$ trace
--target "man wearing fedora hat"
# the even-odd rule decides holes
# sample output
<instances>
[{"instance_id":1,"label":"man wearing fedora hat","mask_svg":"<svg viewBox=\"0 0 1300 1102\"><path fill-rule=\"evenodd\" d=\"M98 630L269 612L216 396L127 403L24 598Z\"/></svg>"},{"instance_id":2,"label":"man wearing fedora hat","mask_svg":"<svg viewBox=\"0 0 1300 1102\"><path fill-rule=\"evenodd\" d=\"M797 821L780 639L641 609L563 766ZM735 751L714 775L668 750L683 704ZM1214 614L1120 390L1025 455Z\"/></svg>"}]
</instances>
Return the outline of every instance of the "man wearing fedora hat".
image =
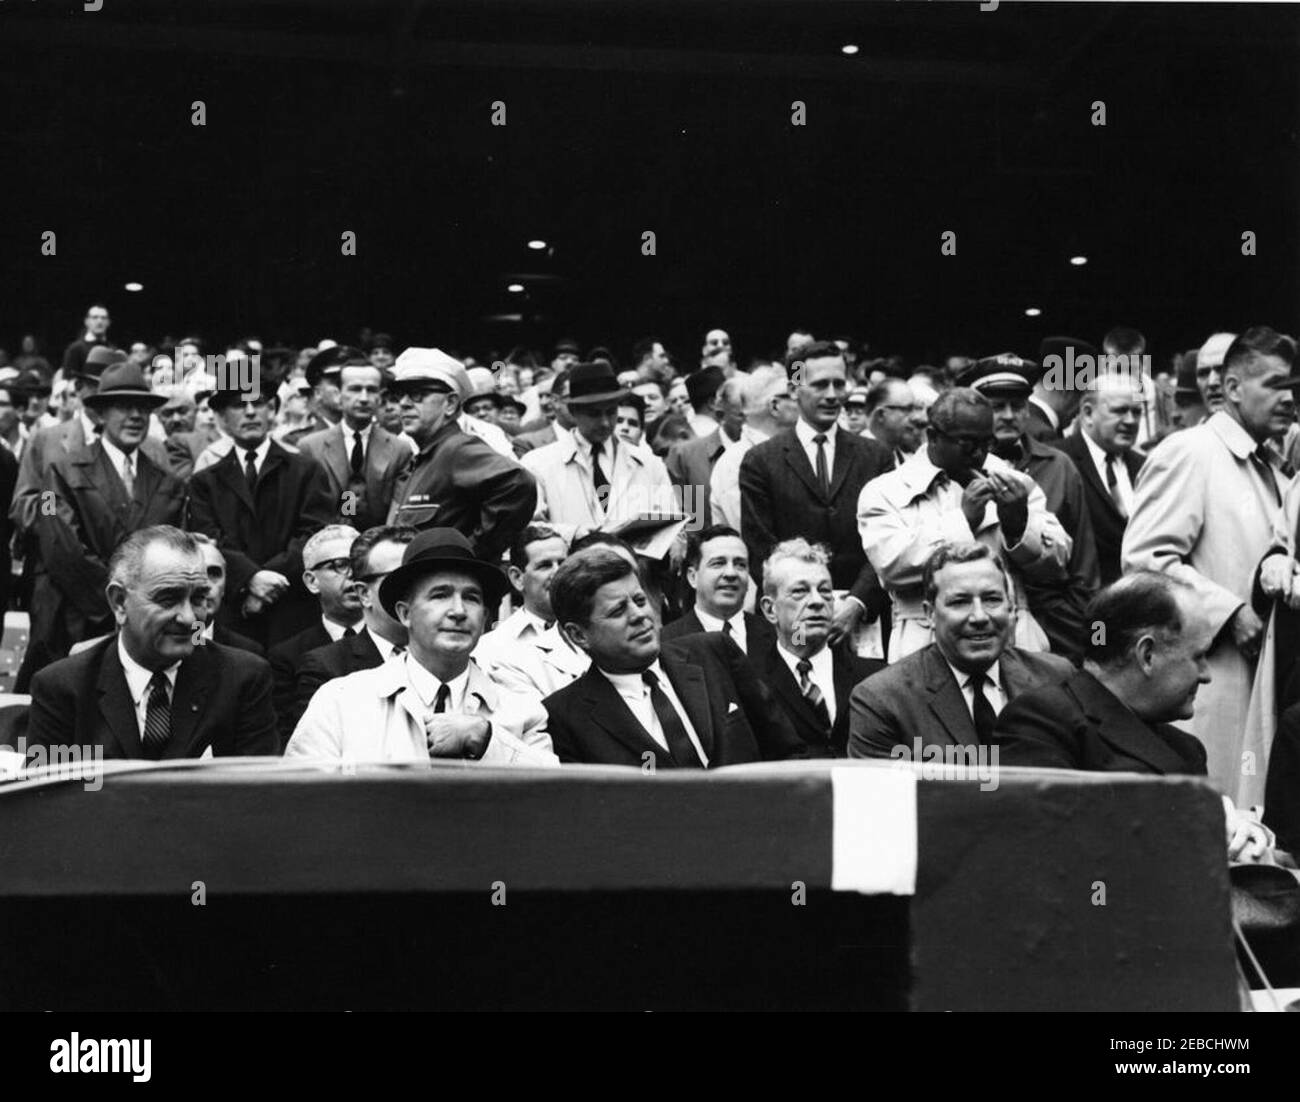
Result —
<instances>
[{"instance_id":1,"label":"man wearing fedora hat","mask_svg":"<svg viewBox=\"0 0 1300 1102\"><path fill-rule=\"evenodd\" d=\"M31 530L39 549L31 603L31 640L24 665L34 669L66 655L72 644L110 630L113 621L106 595L109 561L116 547L133 532L160 524L181 525L186 489L165 464L159 464L142 451L153 413L166 399L148 388L141 368L123 358L104 369L96 392L85 396L85 407L95 415L101 430L99 439L76 451L54 457L47 472L45 501L35 514Z\"/></svg>"},{"instance_id":2,"label":"man wearing fedora hat","mask_svg":"<svg viewBox=\"0 0 1300 1102\"><path fill-rule=\"evenodd\" d=\"M458 361L437 349L408 348L397 358L388 391L400 397L404 430L420 450L396 484L387 523L425 529L433 526L454 528L468 538L476 554L488 561L499 559L531 520L538 496L532 477L515 460L500 453L482 439L463 430L458 422L463 396L470 391L465 369Z\"/></svg>"},{"instance_id":3,"label":"man wearing fedora hat","mask_svg":"<svg viewBox=\"0 0 1300 1102\"><path fill-rule=\"evenodd\" d=\"M617 440L613 433L619 405L632 392L618 383L612 364L601 362L575 364L569 375L566 406L575 428L557 435L556 442L527 452L521 460L538 482L537 520L550 522L570 540L594 529L609 529L646 511L676 512L677 503L665 464L646 447Z\"/></svg>"},{"instance_id":4,"label":"man wearing fedora hat","mask_svg":"<svg viewBox=\"0 0 1300 1102\"><path fill-rule=\"evenodd\" d=\"M378 666L326 682L313 696L287 747L285 756L362 762L417 761L439 758L479 761L499 765L558 765L546 727L546 712L538 696L505 689L493 682L470 658L489 616L510 587L501 568L477 558L469 540L455 529L433 528L421 532L405 549L401 566L382 580L378 594L382 607L408 630L408 650Z\"/></svg>"}]
</instances>

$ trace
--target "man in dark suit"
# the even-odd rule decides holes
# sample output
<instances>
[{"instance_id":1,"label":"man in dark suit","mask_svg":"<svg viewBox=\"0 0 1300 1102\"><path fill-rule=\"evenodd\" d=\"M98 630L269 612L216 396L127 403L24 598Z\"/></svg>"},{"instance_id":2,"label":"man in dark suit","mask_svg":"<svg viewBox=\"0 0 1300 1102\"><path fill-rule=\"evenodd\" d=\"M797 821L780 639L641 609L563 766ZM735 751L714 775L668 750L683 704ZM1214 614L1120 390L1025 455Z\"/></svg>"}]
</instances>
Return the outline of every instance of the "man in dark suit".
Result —
<instances>
[{"instance_id":1,"label":"man in dark suit","mask_svg":"<svg viewBox=\"0 0 1300 1102\"><path fill-rule=\"evenodd\" d=\"M65 378L83 374L88 356L97 348L114 349L107 337L107 332L111 324L111 320L108 308L100 303L89 306L84 319L82 336L70 343L65 349L61 364L61 369Z\"/></svg>"},{"instance_id":2,"label":"man in dark suit","mask_svg":"<svg viewBox=\"0 0 1300 1102\"><path fill-rule=\"evenodd\" d=\"M187 534L167 525L138 530L116 550L109 565L108 598L119 632L88 650L45 667L33 679L28 740L36 747L101 747L105 758L163 760L201 757L209 748L214 756L275 755L279 748L272 705L270 669L262 659L217 644L197 646L207 594L207 579L197 543Z\"/></svg>"},{"instance_id":3,"label":"man in dark suit","mask_svg":"<svg viewBox=\"0 0 1300 1102\"><path fill-rule=\"evenodd\" d=\"M843 645L833 648L827 646L834 600L826 550L798 538L778 544L763 567L762 612L775 629L775 638L751 649L750 664L778 701L798 735L809 745L811 756L826 758L845 757L849 725L849 698L856 684L886 666L883 661L858 657Z\"/></svg>"},{"instance_id":4,"label":"man in dark suit","mask_svg":"<svg viewBox=\"0 0 1300 1102\"><path fill-rule=\"evenodd\" d=\"M801 536L827 547L831 555L830 570L835 589L848 593L832 623L831 645L852 634L859 624L875 621L890 601L866 555L856 521L859 496L867 482L892 468L892 453L880 443L839 430L836 425L847 393L847 374L842 352L831 342L816 342L803 350L803 362L794 366L792 380L801 415L794 428L780 433L750 449L741 463L742 534L748 547L752 572L759 570L777 542Z\"/></svg>"},{"instance_id":5,"label":"man in dark suit","mask_svg":"<svg viewBox=\"0 0 1300 1102\"><path fill-rule=\"evenodd\" d=\"M1078 408L1081 392L1074 384L1074 376L1085 369L1095 371L1097 351L1090 343L1074 337L1047 337L1040 343L1038 362L1044 367L1044 376L1036 382L1028 402L1025 433L1034 440L1054 447L1059 443L1074 417Z\"/></svg>"},{"instance_id":6,"label":"man in dark suit","mask_svg":"<svg viewBox=\"0 0 1300 1102\"><path fill-rule=\"evenodd\" d=\"M1198 687L1212 680L1206 656L1213 643L1213 631L1191 588L1160 572L1132 572L1100 592L1088 607L1088 616L1107 630L1090 635L1085 667L1062 683L1046 683L1018 697L998 716L996 735L1002 765L1094 771L1206 776L1206 747L1193 735L1170 724L1192 718ZM1258 860L1272 843L1267 830L1234 808L1227 799L1229 859L1241 861Z\"/></svg>"},{"instance_id":7,"label":"man in dark suit","mask_svg":"<svg viewBox=\"0 0 1300 1102\"><path fill-rule=\"evenodd\" d=\"M1136 483L1145 458L1133 449L1141 420L1142 396L1140 387L1133 381L1122 376L1103 376L1082 397L1079 410L1079 431L1055 444L1057 448L1072 460L1083 481L1085 503L1090 516L1097 552L1101 584L1107 585L1121 577L1121 547Z\"/></svg>"},{"instance_id":8,"label":"man in dark suit","mask_svg":"<svg viewBox=\"0 0 1300 1102\"><path fill-rule=\"evenodd\" d=\"M519 463L498 453L482 439L462 431L457 422L463 398L471 389L467 374L460 362L436 349L406 349L398 359L388 391L400 395L404 429L421 449L398 480L387 522L422 529L433 527L455 528L469 539L479 559L497 562L532 519L537 503L537 489L532 476Z\"/></svg>"},{"instance_id":9,"label":"man in dark suit","mask_svg":"<svg viewBox=\"0 0 1300 1102\"><path fill-rule=\"evenodd\" d=\"M688 535L684 564L687 584L694 593L694 607L684 615L664 626L661 637L664 643L705 631L726 633L747 655L775 644L775 633L765 617L743 611L750 584L748 549L736 530L724 525L713 525Z\"/></svg>"},{"instance_id":10,"label":"man in dark suit","mask_svg":"<svg viewBox=\"0 0 1300 1102\"><path fill-rule=\"evenodd\" d=\"M361 602L364 624L355 634L307 652L297 666L295 712L300 718L317 689L326 682L361 670L377 667L396 654L404 653L408 639L407 629L384 609L378 598L379 587L385 577L401 565L404 552L417 533L413 528L378 526L363 532L352 544L350 550L350 577Z\"/></svg>"},{"instance_id":11,"label":"man in dark suit","mask_svg":"<svg viewBox=\"0 0 1300 1102\"><path fill-rule=\"evenodd\" d=\"M204 561L209 588L202 640L245 651L264 659L267 651L261 644L233 630L218 620L218 614L223 604L227 581L225 558L213 539L201 533L190 533L198 544Z\"/></svg>"},{"instance_id":12,"label":"man in dark suit","mask_svg":"<svg viewBox=\"0 0 1300 1102\"><path fill-rule=\"evenodd\" d=\"M934 747L941 755L945 747L987 747L993 744L996 717L1009 701L1044 681L1062 680L1074 670L1068 660L1049 653L1028 652L1009 645L1013 632L1011 584L1000 561L985 544L971 542L941 544L927 561L923 576L925 614L932 621L935 641L859 684L852 693L848 757L887 757L918 760Z\"/></svg>"},{"instance_id":13,"label":"man in dark suit","mask_svg":"<svg viewBox=\"0 0 1300 1102\"><path fill-rule=\"evenodd\" d=\"M164 466L156 465L142 449L152 413L165 399L150 392L139 367L124 360L105 369L96 393L87 395L84 402L100 421L101 439L77 451L53 457L48 467L46 487L49 498L35 514L31 530L40 549L32 586L30 643L18 681L23 686L42 665L67 655L72 644L109 631L114 617L105 596L110 556L123 539L133 531L159 524L179 525L184 516L185 486Z\"/></svg>"},{"instance_id":14,"label":"man in dark suit","mask_svg":"<svg viewBox=\"0 0 1300 1102\"><path fill-rule=\"evenodd\" d=\"M268 436L278 403L276 395L227 389L213 392L210 403L234 444L221 459L194 475L190 484L190 527L214 538L226 558L232 606L220 612L227 623L269 647L303 629L315 616L315 601L303 586L301 548L311 534L328 524L334 512L326 475L312 460L283 448Z\"/></svg>"},{"instance_id":15,"label":"man in dark suit","mask_svg":"<svg viewBox=\"0 0 1300 1102\"><path fill-rule=\"evenodd\" d=\"M303 630L269 649L268 658L273 672L275 708L283 742L287 743L300 716L297 706L297 673L302 659L313 650L356 635L361 618L361 603L357 589L352 583L350 550L360 533L345 525L328 525L307 540L302 551L304 569L302 578L305 588L319 602L319 617Z\"/></svg>"},{"instance_id":16,"label":"man in dark suit","mask_svg":"<svg viewBox=\"0 0 1300 1102\"><path fill-rule=\"evenodd\" d=\"M661 646L658 624L634 567L625 556L598 545L575 553L557 572L550 591L557 621L574 644L590 656L593 664L583 676L545 699L551 738L560 761L631 765L648 771L667 768L712 768L745 762L808 757L807 748L747 664L741 650L717 632L694 635Z\"/></svg>"},{"instance_id":17,"label":"man in dark suit","mask_svg":"<svg viewBox=\"0 0 1300 1102\"><path fill-rule=\"evenodd\" d=\"M297 446L301 452L321 465L329 478L330 488L337 505L336 516L339 522L362 531L384 523L390 507L396 482L413 457L409 443L375 424L382 384L382 374L358 352L340 366L338 378L342 419L337 425L302 437Z\"/></svg>"}]
</instances>

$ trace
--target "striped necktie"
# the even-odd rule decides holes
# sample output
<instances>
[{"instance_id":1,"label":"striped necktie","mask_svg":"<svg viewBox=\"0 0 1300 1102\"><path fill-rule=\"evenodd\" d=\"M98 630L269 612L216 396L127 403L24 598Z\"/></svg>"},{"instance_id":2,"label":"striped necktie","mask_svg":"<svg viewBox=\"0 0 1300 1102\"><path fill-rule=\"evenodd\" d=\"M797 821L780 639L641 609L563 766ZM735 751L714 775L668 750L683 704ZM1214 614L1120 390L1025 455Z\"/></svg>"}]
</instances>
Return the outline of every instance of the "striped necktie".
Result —
<instances>
[{"instance_id":1,"label":"striped necktie","mask_svg":"<svg viewBox=\"0 0 1300 1102\"><path fill-rule=\"evenodd\" d=\"M171 735L171 709L168 680L163 671L156 671L150 680L144 732L142 741L145 757L150 760L160 760Z\"/></svg>"}]
</instances>

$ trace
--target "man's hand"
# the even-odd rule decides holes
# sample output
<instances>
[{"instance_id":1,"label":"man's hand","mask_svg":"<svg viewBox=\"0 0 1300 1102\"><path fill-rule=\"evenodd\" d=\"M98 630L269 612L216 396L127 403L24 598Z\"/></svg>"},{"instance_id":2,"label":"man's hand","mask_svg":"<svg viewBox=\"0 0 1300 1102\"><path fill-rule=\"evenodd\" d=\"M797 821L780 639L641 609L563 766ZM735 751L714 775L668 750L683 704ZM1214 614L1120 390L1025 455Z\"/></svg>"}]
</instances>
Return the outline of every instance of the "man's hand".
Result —
<instances>
[{"instance_id":1,"label":"man's hand","mask_svg":"<svg viewBox=\"0 0 1300 1102\"><path fill-rule=\"evenodd\" d=\"M427 750L431 758L467 758L478 761L486 750L490 736L490 722L482 717L443 713L434 713L425 721Z\"/></svg>"},{"instance_id":2,"label":"man's hand","mask_svg":"<svg viewBox=\"0 0 1300 1102\"><path fill-rule=\"evenodd\" d=\"M978 532L985 515L987 503L994 498L995 489L991 481L984 477L976 476L964 489L961 500L961 507L972 533Z\"/></svg>"},{"instance_id":3,"label":"man's hand","mask_svg":"<svg viewBox=\"0 0 1300 1102\"><path fill-rule=\"evenodd\" d=\"M993 471L988 473L988 479L992 483L997 511L1004 541L1009 546L1018 543L1023 535L1028 519L1029 483L1008 472Z\"/></svg>"},{"instance_id":4,"label":"man's hand","mask_svg":"<svg viewBox=\"0 0 1300 1102\"><path fill-rule=\"evenodd\" d=\"M250 618L259 614L265 607L264 602L252 595L245 596L245 598L241 607L241 612L244 618Z\"/></svg>"},{"instance_id":5,"label":"man's hand","mask_svg":"<svg viewBox=\"0 0 1300 1102\"><path fill-rule=\"evenodd\" d=\"M1261 566L1260 577L1261 588L1267 597L1280 598L1292 609L1300 608L1300 588L1297 584L1297 575L1300 571L1300 565L1291 557L1279 552L1266 558Z\"/></svg>"},{"instance_id":6,"label":"man's hand","mask_svg":"<svg viewBox=\"0 0 1300 1102\"><path fill-rule=\"evenodd\" d=\"M1244 604L1237 609L1229 624L1234 642L1241 653L1248 659L1254 659L1258 654L1262 640L1263 623L1249 606Z\"/></svg>"},{"instance_id":7,"label":"man's hand","mask_svg":"<svg viewBox=\"0 0 1300 1102\"><path fill-rule=\"evenodd\" d=\"M845 598L833 615L832 622L827 641L827 646L835 646L843 639L851 636L860 623L864 613L864 606L855 598Z\"/></svg>"},{"instance_id":8,"label":"man's hand","mask_svg":"<svg viewBox=\"0 0 1300 1102\"><path fill-rule=\"evenodd\" d=\"M287 577L275 571L261 570L251 576L247 584L248 593L266 603L272 603L277 600L288 587L289 583Z\"/></svg>"},{"instance_id":9,"label":"man's hand","mask_svg":"<svg viewBox=\"0 0 1300 1102\"><path fill-rule=\"evenodd\" d=\"M1226 821L1226 829L1229 859L1233 861L1255 863L1266 857L1269 847L1269 832L1246 813L1234 807L1227 812Z\"/></svg>"}]
</instances>

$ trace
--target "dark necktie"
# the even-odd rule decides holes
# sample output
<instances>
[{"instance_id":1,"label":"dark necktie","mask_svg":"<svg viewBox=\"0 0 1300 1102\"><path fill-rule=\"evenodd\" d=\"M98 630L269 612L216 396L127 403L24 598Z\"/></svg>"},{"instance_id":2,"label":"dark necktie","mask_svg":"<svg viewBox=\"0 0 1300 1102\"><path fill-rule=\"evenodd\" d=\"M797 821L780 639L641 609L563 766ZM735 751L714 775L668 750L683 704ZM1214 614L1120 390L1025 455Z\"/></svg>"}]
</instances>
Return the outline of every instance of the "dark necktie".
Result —
<instances>
[{"instance_id":1,"label":"dark necktie","mask_svg":"<svg viewBox=\"0 0 1300 1102\"><path fill-rule=\"evenodd\" d=\"M145 757L150 760L160 760L171 735L171 708L168 690L168 680L162 670L154 673L150 681L144 733L142 742Z\"/></svg>"},{"instance_id":2,"label":"dark necktie","mask_svg":"<svg viewBox=\"0 0 1300 1102\"><path fill-rule=\"evenodd\" d=\"M829 479L825 447L827 439L826 434L818 433L812 438L817 446L816 467L816 477L823 497L829 497Z\"/></svg>"},{"instance_id":3,"label":"dark necktie","mask_svg":"<svg viewBox=\"0 0 1300 1102\"><path fill-rule=\"evenodd\" d=\"M258 477L256 463L256 453L253 449L246 452L246 458L244 470L245 476L250 490L255 488Z\"/></svg>"},{"instance_id":4,"label":"dark necktie","mask_svg":"<svg viewBox=\"0 0 1300 1102\"><path fill-rule=\"evenodd\" d=\"M400 657L406 653L406 647L403 645L398 645L393 647L390 657Z\"/></svg>"},{"instance_id":5,"label":"dark necktie","mask_svg":"<svg viewBox=\"0 0 1300 1102\"><path fill-rule=\"evenodd\" d=\"M650 670L646 670L642 676L649 689L652 706L658 718L672 757L677 765L685 767L702 767L702 763L676 710L660 686L657 676Z\"/></svg>"},{"instance_id":6,"label":"dark necktie","mask_svg":"<svg viewBox=\"0 0 1300 1102\"><path fill-rule=\"evenodd\" d=\"M359 476L361 474L364 462L364 451L362 443L362 439L359 433L353 433L353 444L350 459L351 474Z\"/></svg>"},{"instance_id":7,"label":"dark necktie","mask_svg":"<svg viewBox=\"0 0 1300 1102\"><path fill-rule=\"evenodd\" d=\"M819 724L828 733L832 727L828 708L821 690L811 679L810 674L812 667L811 661L801 658L796 665L800 680L800 690L811 706Z\"/></svg>"},{"instance_id":8,"label":"dark necktie","mask_svg":"<svg viewBox=\"0 0 1300 1102\"><path fill-rule=\"evenodd\" d=\"M1128 515L1118 483L1117 466L1119 461L1118 457L1112 454L1108 454L1106 460L1106 481L1108 490L1116 508L1122 517L1127 518Z\"/></svg>"},{"instance_id":9,"label":"dark necktie","mask_svg":"<svg viewBox=\"0 0 1300 1102\"><path fill-rule=\"evenodd\" d=\"M1276 506L1281 506L1281 499L1276 480L1274 476L1270 453L1267 444L1261 443L1251 455L1251 460L1268 486Z\"/></svg>"},{"instance_id":10,"label":"dark necktie","mask_svg":"<svg viewBox=\"0 0 1300 1102\"><path fill-rule=\"evenodd\" d=\"M730 621L724 619L721 631L723 635L735 641L734 630Z\"/></svg>"},{"instance_id":11,"label":"dark necktie","mask_svg":"<svg viewBox=\"0 0 1300 1102\"><path fill-rule=\"evenodd\" d=\"M433 709L435 713L445 713L448 709L450 693L449 684L441 683L437 692Z\"/></svg>"},{"instance_id":12,"label":"dark necktie","mask_svg":"<svg viewBox=\"0 0 1300 1102\"><path fill-rule=\"evenodd\" d=\"M601 448L592 447L592 469L593 483L598 494L607 489L610 483L601 466L600 461Z\"/></svg>"},{"instance_id":13,"label":"dark necktie","mask_svg":"<svg viewBox=\"0 0 1300 1102\"><path fill-rule=\"evenodd\" d=\"M341 637L346 638L355 636L357 633L353 627L345 627Z\"/></svg>"},{"instance_id":14,"label":"dark necktie","mask_svg":"<svg viewBox=\"0 0 1300 1102\"><path fill-rule=\"evenodd\" d=\"M996 713L984 690L989 681L987 674L976 674L969 677L968 684L973 689L973 719L978 741L984 745L991 745L996 721Z\"/></svg>"}]
</instances>

